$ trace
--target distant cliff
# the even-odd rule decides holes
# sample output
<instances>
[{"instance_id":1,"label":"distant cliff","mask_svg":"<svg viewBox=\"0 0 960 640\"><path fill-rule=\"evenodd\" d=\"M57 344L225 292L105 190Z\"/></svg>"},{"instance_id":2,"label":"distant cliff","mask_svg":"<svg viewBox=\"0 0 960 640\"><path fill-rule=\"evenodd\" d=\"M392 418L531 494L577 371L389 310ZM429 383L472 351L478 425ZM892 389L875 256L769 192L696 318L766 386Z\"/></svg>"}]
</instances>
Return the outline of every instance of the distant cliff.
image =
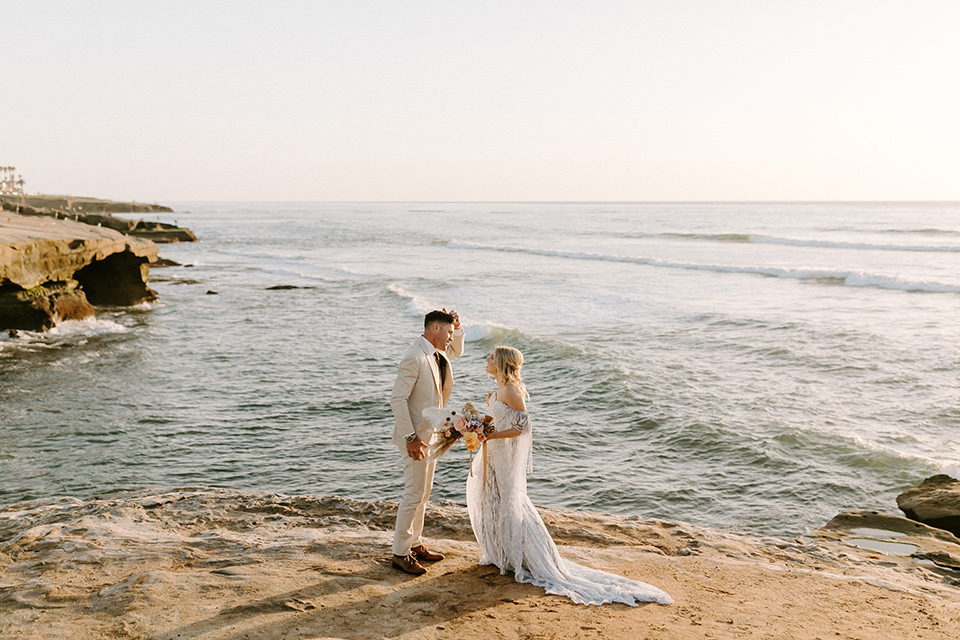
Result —
<instances>
[{"instance_id":1,"label":"distant cliff","mask_svg":"<svg viewBox=\"0 0 960 640\"><path fill-rule=\"evenodd\" d=\"M119 231L124 234L147 238L159 243L197 241L196 236L188 229L179 227L174 224L141 220L131 220L114 217L112 213L172 213L172 209L163 205L113 201L86 197L46 195L9 195L0 197L0 209L24 215L38 215L72 220L92 225L105 227Z\"/></svg>"},{"instance_id":2,"label":"distant cliff","mask_svg":"<svg viewBox=\"0 0 960 640\"><path fill-rule=\"evenodd\" d=\"M54 210L73 213L139 213L172 212L171 208L156 204L148 204L133 202L122 202L86 197L51 195L1 195L0 202L4 204L4 209L12 210L5 205L8 203L22 208L21 212L29 215Z\"/></svg>"},{"instance_id":3,"label":"distant cliff","mask_svg":"<svg viewBox=\"0 0 960 640\"><path fill-rule=\"evenodd\" d=\"M44 330L64 320L80 319L94 314L93 305L109 305L128 306L155 299L157 294L148 287L148 263L156 260L157 248L152 241L127 236L115 230L62 219L0 211L0 329Z\"/></svg>"}]
</instances>

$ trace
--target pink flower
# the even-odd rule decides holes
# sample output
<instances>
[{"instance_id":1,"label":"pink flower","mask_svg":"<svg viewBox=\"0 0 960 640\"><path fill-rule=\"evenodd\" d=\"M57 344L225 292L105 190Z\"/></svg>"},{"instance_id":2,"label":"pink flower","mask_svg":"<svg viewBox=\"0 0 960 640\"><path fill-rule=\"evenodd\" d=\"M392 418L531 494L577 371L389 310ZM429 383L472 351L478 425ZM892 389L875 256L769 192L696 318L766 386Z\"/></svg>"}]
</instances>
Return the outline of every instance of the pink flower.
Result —
<instances>
[{"instance_id":1,"label":"pink flower","mask_svg":"<svg viewBox=\"0 0 960 640\"><path fill-rule=\"evenodd\" d=\"M454 426L459 433L464 433L467 428L468 424L467 419L463 416L459 416L455 419Z\"/></svg>"}]
</instances>

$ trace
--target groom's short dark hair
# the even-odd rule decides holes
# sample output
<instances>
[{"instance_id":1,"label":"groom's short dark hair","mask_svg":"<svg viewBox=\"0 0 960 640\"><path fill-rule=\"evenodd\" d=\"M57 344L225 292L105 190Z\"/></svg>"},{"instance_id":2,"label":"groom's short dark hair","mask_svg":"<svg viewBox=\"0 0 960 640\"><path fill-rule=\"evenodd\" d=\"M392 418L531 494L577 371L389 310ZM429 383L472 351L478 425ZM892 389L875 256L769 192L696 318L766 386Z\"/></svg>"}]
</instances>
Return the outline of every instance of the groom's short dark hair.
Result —
<instances>
[{"instance_id":1,"label":"groom's short dark hair","mask_svg":"<svg viewBox=\"0 0 960 640\"><path fill-rule=\"evenodd\" d=\"M453 316L446 312L439 310L433 310L425 315L424 322L424 330L434 323L438 323L453 324L454 320Z\"/></svg>"}]
</instances>

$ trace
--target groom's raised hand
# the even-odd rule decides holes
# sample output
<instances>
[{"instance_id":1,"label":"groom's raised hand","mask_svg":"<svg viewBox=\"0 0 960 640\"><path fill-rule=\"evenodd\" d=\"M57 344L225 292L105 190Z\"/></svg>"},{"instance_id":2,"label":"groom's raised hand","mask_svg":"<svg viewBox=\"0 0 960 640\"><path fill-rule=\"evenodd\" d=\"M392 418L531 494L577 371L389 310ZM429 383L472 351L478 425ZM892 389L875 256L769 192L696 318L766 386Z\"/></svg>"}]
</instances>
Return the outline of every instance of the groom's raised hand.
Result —
<instances>
[{"instance_id":1,"label":"groom's raised hand","mask_svg":"<svg viewBox=\"0 0 960 640\"><path fill-rule=\"evenodd\" d=\"M448 311L444 308L441 310L445 313L449 313L453 318L453 326L454 330L459 330L461 325L459 315L456 311L452 309Z\"/></svg>"}]
</instances>

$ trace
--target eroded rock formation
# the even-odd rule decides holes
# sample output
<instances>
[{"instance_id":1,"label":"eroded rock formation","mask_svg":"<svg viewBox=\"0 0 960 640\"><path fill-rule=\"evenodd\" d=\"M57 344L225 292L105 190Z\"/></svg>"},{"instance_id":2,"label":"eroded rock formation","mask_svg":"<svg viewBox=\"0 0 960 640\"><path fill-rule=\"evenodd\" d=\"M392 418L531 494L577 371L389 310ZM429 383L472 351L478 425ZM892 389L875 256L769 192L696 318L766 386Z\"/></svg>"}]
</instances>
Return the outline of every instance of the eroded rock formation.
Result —
<instances>
[{"instance_id":1,"label":"eroded rock formation","mask_svg":"<svg viewBox=\"0 0 960 640\"><path fill-rule=\"evenodd\" d=\"M0 212L0 329L44 330L63 320L83 318L93 314L92 305L132 305L155 299L157 294L147 286L149 262L156 259L157 247L150 241L126 236L112 229L91 226L73 221L28 216Z\"/></svg>"}]
</instances>

